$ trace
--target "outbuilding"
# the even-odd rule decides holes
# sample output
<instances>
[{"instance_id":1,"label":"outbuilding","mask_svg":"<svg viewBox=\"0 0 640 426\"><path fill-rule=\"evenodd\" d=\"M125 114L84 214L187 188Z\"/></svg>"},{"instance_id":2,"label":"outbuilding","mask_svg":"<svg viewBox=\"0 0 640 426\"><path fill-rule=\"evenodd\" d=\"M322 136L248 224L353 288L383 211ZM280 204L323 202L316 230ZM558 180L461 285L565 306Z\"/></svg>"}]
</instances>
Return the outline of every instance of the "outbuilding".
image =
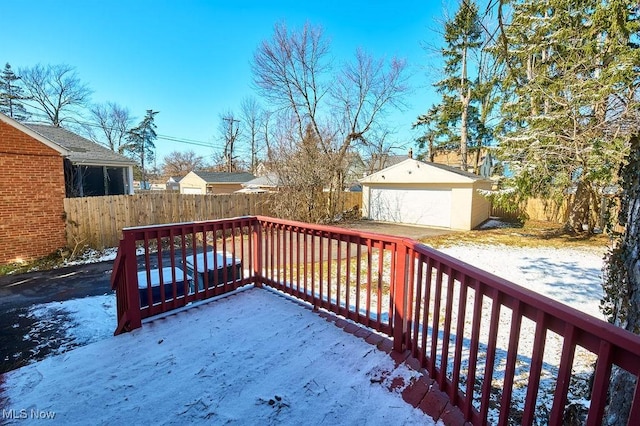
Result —
<instances>
[{"instance_id":1,"label":"outbuilding","mask_svg":"<svg viewBox=\"0 0 640 426\"><path fill-rule=\"evenodd\" d=\"M191 171L179 181L180 194L229 194L242 189L242 184L256 178L255 176L247 172L217 172Z\"/></svg>"},{"instance_id":2,"label":"outbuilding","mask_svg":"<svg viewBox=\"0 0 640 426\"><path fill-rule=\"evenodd\" d=\"M435 163L426 163L410 158L359 180L363 188L363 217L373 220L398 223L464 230L471 230L489 218L490 211L490 201L481 194L481 190L491 190L493 182L482 177L456 168Z\"/></svg>"}]
</instances>

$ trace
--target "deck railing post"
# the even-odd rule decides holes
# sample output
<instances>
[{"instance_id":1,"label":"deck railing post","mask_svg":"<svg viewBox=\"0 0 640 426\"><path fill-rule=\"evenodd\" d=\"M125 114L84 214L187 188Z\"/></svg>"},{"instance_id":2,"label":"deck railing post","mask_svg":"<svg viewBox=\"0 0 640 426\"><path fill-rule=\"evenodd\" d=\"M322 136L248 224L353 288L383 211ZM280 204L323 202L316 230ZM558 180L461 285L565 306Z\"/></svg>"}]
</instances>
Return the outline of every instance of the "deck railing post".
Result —
<instances>
[{"instance_id":1,"label":"deck railing post","mask_svg":"<svg viewBox=\"0 0 640 426\"><path fill-rule=\"evenodd\" d=\"M403 242L395 245L395 252L393 257L396 264L393 288L393 295L394 316L392 325L393 345L393 350L397 352L403 352L404 335L407 327L407 300L406 300L408 280L408 249L407 245Z\"/></svg>"},{"instance_id":2,"label":"deck railing post","mask_svg":"<svg viewBox=\"0 0 640 426\"><path fill-rule=\"evenodd\" d=\"M135 238L133 233L127 233L125 230L123 237L123 247L125 256L124 261L124 274L128 306L126 307L128 319L128 331L142 327L141 326L140 297L138 289L137 274L136 243Z\"/></svg>"},{"instance_id":3,"label":"deck railing post","mask_svg":"<svg viewBox=\"0 0 640 426\"><path fill-rule=\"evenodd\" d=\"M253 257L252 262L254 266L254 272L253 270L254 279L254 283L255 287L262 287L263 281L262 252L263 254L262 246L264 242L262 235L262 225L260 220L256 219L253 223L253 253L251 254Z\"/></svg>"}]
</instances>

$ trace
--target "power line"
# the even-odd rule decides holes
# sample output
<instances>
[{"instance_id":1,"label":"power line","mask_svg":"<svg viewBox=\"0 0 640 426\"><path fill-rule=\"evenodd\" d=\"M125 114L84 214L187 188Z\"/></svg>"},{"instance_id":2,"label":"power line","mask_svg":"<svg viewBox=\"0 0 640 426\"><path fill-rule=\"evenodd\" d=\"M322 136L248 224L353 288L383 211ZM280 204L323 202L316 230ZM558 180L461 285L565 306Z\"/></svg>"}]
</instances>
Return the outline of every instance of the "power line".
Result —
<instances>
[{"instance_id":1,"label":"power line","mask_svg":"<svg viewBox=\"0 0 640 426\"><path fill-rule=\"evenodd\" d=\"M162 135L158 134L156 139L167 140L165 141L176 142L191 145L206 147L211 148L215 148L215 145L213 143L209 143L202 141L176 137L167 135ZM223 146L218 146L221 147Z\"/></svg>"},{"instance_id":2,"label":"power line","mask_svg":"<svg viewBox=\"0 0 640 426\"><path fill-rule=\"evenodd\" d=\"M192 139L168 135L157 134L157 139L164 140L171 142L175 142L185 144L210 148L224 148L224 145L217 145L217 146L213 143ZM103 129L105 128L105 126L92 122L83 121L75 119L70 119L72 122L82 126ZM31 113L31 115L40 118L49 118L45 114L39 113ZM45 120L40 123L52 124ZM107 130L115 130L115 128L111 127Z\"/></svg>"}]
</instances>

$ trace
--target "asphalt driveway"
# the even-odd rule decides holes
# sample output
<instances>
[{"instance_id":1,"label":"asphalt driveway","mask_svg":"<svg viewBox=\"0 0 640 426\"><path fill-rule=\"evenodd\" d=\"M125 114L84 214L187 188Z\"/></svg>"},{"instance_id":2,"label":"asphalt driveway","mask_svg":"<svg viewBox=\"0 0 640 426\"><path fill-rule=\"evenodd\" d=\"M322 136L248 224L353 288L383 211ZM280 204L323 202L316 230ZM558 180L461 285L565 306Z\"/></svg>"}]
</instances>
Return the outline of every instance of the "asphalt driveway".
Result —
<instances>
[{"instance_id":1,"label":"asphalt driveway","mask_svg":"<svg viewBox=\"0 0 640 426\"><path fill-rule=\"evenodd\" d=\"M16 275L0 276L0 374L26 364L28 360L43 359L51 350L58 349L56 345L63 333L62 329L47 331L39 336L40 340L48 339L50 343L44 346L26 337L36 321L28 316L29 308L38 304L106 294L111 292L110 277L113 261L106 262L67 267L53 270L32 272ZM59 319L63 324L64 318Z\"/></svg>"}]
</instances>

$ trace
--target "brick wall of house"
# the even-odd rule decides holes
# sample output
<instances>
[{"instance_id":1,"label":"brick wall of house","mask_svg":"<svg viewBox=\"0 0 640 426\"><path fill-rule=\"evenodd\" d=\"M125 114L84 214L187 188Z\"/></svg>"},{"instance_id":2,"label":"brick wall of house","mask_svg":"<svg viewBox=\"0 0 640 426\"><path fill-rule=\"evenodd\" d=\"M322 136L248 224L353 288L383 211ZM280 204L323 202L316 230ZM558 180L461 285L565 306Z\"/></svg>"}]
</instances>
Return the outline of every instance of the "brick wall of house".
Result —
<instances>
[{"instance_id":1,"label":"brick wall of house","mask_svg":"<svg viewBox=\"0 0 640 426\"><path fill-rule=\"evenodd\" d=\"M28 260L47 255L66 245L63 201L65 196L63 158L58 152L6 123L0 121L0 265L10 263L20 259Z\"/></svg>"}]
</instances>

